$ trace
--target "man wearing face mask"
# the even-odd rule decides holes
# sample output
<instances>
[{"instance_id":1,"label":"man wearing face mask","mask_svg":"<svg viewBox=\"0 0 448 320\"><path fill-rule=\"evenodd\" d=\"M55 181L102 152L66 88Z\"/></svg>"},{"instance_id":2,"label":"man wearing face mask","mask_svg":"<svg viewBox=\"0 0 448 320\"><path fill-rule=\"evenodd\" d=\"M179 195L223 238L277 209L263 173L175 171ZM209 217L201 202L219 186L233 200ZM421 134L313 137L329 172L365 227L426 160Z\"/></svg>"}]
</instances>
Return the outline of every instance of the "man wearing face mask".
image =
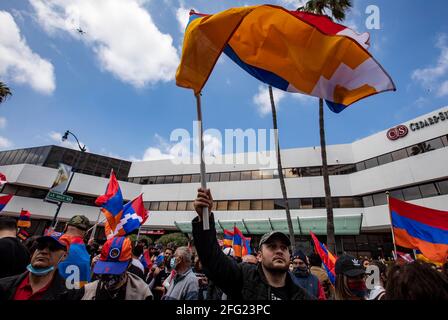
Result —
<instances>
[{"instance_id":1,"label":"man wearing face mask","mask_svg":"<svg viewBox=\"0 0 448 320\"><path fill-rule=\"evenodd\" d=\"M197 300L198 298L199 287L198 280L192 269L192 255L188 247L178 247L170 261L170 264L172 271L169 277L165 280L164 285L167 289L166 293L162 298L162 300Z\"/></svg>"},{"instance_id":2,"label":"man wearing face mask","mask_svg":"<svg viewBox=\"0 0 448 320\"><path fill-rule=\"evenodd\" d=\"M36 239L37 247L33 254L31 262L27 267L27 271L19 275L6 278L0 279L0 300L57 300L61 299L61 295L65 294L67 290L65 286L65 281L59 274L57 270L59 263L64 260L67 254L67 248L65 242L60 241L62 233L51 232L46 235Z\"/></svg>"},{"instance_id":3,"label":"man wearing face mask","mask_svg":"<svg viewBox=\"0 0 448 320\"><path fill-rule=\"evenodd\" d=\"M352 256L348 255L342 255L337 259L335 267L336 279L335 292L336 296L336 300L365 300L367 295L367 290L365 280L365 271L359 260Z\"/></svg>"},{"instance_id":4,"label":"man wearing face mask","mask_svg":"<svg viewBox=\"0 0 448 320\"><path fill-rule=\"evenodd\" d=\"M300 250L299 250L294 253L292 260L293 266L293 279L295 283L299 285L303 288L311 295L321 300L326 300L324 291L317 277L310 273L308 260L305 254Z\"/></svg>"},{"instance_id":5,"label":"man wearing face mask","mask_svg":"<svg viewBox=\"0 0 448 320\"><path fill-rule=\"evenodd\" d=\"M132 259L132 244L130 238L120 237L117 237L107 240L103 247L100 258L95 264L93 272L101 277L100 279L85 285L81 290L83 293L82 300L152 300L153 296L146 282L139 277L127 271Z\"/></svg>"}]
</instances>

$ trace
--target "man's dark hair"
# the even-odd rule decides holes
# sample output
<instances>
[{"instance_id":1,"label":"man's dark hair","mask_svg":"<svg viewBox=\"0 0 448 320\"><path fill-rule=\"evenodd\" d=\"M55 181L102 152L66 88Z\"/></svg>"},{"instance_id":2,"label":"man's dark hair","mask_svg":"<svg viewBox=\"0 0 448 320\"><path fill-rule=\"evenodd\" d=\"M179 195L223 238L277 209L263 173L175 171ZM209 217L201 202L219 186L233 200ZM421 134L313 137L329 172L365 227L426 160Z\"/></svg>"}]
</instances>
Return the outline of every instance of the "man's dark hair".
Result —
<instances>
[{"instance_id":1,"label":"man's dark hair","mask_svg":"<svg viewBox=\"0 0 448 320\"><path fill-rule=\"evenodd\" d=\"M16 219L11 217L5 216L0 216L0 231L8 230L12 231L17 229L17 223Z\"/></svg>"},{"instance_id":2,"label":"man's dark hair","mask_svg":"<svg viewBox=\"0 0 448 320\"><path fill-rule=\"evenodd\" d=\"M435 270L431 264L425 263L420 261L416 261L411 263L402 265L395 264L388 273L388 280L386 288L386 300L392 300L448 300L448 279L441 273Z\"/></svg>"},{"instance_id":3,"label":"man's dark hair","mask_svg":"<svg viewBox=\"0 0 448 320\"><path fill-rule=\"evenodd\" d=\"M133 246L132 253L134 256L139 257L143 254L144 249L143 245L137 243L137 244Z\"/></svg>"},{"instance_id":4,"label":"man's dark hair","mask_svg":"<svg viewBox=\"0 0 448 320\"><path fill-rule=\"evenodd\" d=\"M311 266L321 267L322 265L322 260L318 254L314 253L313 252L310 256L309 254L309 261Z\"/></svg>"}]
</instances>

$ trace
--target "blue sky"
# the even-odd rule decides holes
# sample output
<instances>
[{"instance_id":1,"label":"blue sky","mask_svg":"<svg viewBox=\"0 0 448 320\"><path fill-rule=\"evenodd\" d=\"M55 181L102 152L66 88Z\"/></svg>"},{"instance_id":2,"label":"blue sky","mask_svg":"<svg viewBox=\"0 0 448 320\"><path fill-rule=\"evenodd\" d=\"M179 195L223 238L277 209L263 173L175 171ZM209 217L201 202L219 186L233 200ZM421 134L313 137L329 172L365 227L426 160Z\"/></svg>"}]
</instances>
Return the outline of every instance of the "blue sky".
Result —
<instances>
[{"instance_id":1,"label":"blue sky","mask_svg":"<svg viewBox=\"0 0 448 320\"><path fill-rule=\"evenodd\" d=\"M195 101L191 91L175 86L174 74L179 61L183 35L181 23L185 23L186 13L192 8L205 13L215 13L231 7L265 3L260 1L102 0L1 0L0 5L0 80L7 83L13 91L13 96L0 106L0 149L8 149L60 143L60 137L67 128L76 133L90 151L130 159L152 159L168 156L174 144L168 139L175 128L184 128L191 132L196 115ZM373 96L354 104L340 114L334 114L326 109L327 144L348 143L433 110L448 105L448 25L446 18L447 0L378 0L354 0L354 7L344 23L360 32L369 32L371 36L371 52L393 78L398 90ZM225 57L221 57L203 92L203 113L205 129L268 129L272 127L270 113L263 113L261 104L269 98L264 87ZM285 93L282 97L278 94L278 116L281 148L289 148L319 145L317 99ZM376 5L380 10L380 30L366 30L365 22L368 16L365 12L367 5ZM271 2L294 10L301 1L279 0ZM76 34L79 26L85 31L85 35Z\"/></svg>"}]
</instances>

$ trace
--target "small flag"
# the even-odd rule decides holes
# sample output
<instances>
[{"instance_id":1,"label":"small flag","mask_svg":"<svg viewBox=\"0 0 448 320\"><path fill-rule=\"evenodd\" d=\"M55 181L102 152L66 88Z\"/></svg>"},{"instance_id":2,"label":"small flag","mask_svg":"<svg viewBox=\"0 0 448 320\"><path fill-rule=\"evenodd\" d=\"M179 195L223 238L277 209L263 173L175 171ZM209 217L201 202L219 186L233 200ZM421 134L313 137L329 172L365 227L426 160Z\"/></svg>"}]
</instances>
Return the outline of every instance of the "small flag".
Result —
<instances>
[{"instance_id":1,"label":"small flag","mask_svg":"<svg viewBox=\"0 0 448 320\"><path fill-rule=\"evenodd\" d=\"M223 246L226 247L232 247L233 242L233 238L234 234L233 232L228 230L224 230Z\"/></svg>"},{"instance_id":2,"label":"small flag","mask_svg":"<svg viewBox=\"0 0 448 320\"><path fill-rule=\"evenodd\" d=\"M27 240L29 238L29 234L25 229L21 228L20 227L17 235L17 237L18 237L23 241Z\"/></svg>"},{"instance_id":3,"label":"small flag","mask_svg":"<svg viewBox=\"0 0 448 320\"><path fill-rule=\"evenodd\" d=\"M2 173L0 173L0 187L1 187L7 183L8 183L6 176Z\"/></svg>"},{"instance_id":4,"label":"small flag","mask_svg":"<svg viewBox=\"0 0 448 320\"><path fill-rule=\"evenodd\" d=\"M251 239L250 237L243 237L243 241L242 256L248 255L252 253L250 245Z\"/></svg>"},{"instance_id":5,"label":"small flag","mask_svg":"<svg viewBox=\"0 0 448 320\"><path fill-rule=\"evenodd\" d=\"M123 199L120 187L118 182L112 169L110 177L110 180L107 187L105 195L100 196L96 199L95 204L102 207L101 210L105 216L109 225L111 230L115 230L120 221L122 217L123 209Z\"/></svg>"},{"instance_id":6,"label":"small flag","mask_svg":"<svg viewBox=\"0 0 448 320\"><path fill-rule=\"evenodd\" d=\"M243 239L244 237L241 231L235 226L234 227L233 245L234 255L236 257L242 257Z\"/></svg>"},{"instance_id":7,"label":"small flag","mask_svg":"<svg viewBox=\"0 0 448 320\"><path fill-rule=\"evenodd\" d=\"M393 229L396 245L410 249L417 249L421 251L426 258L436 262L445 263L448 257L448 212L444 211L436 210L412 204L393 198L389 198L389 206Z\"/></svg>"},{"instance_id":8,"label":"small flag","mask_svg":"<svg viewBox=\"0 0 448 320\"><path fill-rule=\"evenodd\" d=\"M121 219L117 225L114 231L111 226L106 223L106 233L108 238L118 236L124 236L132 232L140 227L147 219L150 213L144 208L142 193L139 196L125 205L122 212Z\"/></svg>"},{"instance_id":9,"label":"small flag","mask_svg":"<svg viewBox=\"0 0 448 320\"><path fill-rule=\"evenodd\" d=\"M317 253L320 257L322 261L329 278L333 285L335 284L335 269L336 259L323 243L319 242L319 241L312 231L310 231L311 236L314 243L314 247Z\"/></svg>"},{"instance_id":10,"label":"small flag","mask_svg":"<svg viewBox=\"0 0 448 320\"><path fill-rule=\"evenodd\" d=\"M30 217L31 213L27 210L23 210L22 208L17 225L18 227L27 228L28 228L31 226L31 222Z\"/></svg>"},{"instance_id":11,"label":"small flag","mask_svg":"<svg viewBox=\"0 0 448 320\"><path fill-rule=\"evenodd\" d=\"M11 199L12 199L13 195L8 195L4 196L0 196L0 211L2 211L6 206Z\"/></svg>"}]
</instances>

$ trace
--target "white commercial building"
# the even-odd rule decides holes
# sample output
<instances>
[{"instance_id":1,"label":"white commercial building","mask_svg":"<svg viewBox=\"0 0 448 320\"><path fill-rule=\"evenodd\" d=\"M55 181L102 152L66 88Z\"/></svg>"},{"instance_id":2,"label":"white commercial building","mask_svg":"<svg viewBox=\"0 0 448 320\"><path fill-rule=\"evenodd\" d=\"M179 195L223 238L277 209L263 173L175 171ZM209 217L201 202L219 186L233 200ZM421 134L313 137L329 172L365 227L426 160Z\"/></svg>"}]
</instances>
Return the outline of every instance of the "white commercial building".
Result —
<instances>
[{"instance_id":1,"label":"white commercial building","mask_svg":"<svg viewBox=\"0 0 448 320\"><path fill-rule=\"evenodd\" d=\"M448 211L448 106L349 144L327 146L327 151L335 219L338 251L377 254L380 250L390 251L390 222L385 191L390 191L391 196L423 206ZM46 223L36 222L33 231L38 232L53 218L57 206L43 200L54 180L59 162L75 166L76 172L67 193L74 197L73 203L63 203L58 216L59 221L65 221L75 214L84 214L94 223L97 219L99 210L93 203L97 196L104 193L108 180L108 173L112 167L117 173L124 199L129 200L144 192L144 201L151 213L143 229L150 230L180 230L187 233L191 230L191 220L196 216L191 205L199 186L199 166L195 164L176 164L169 160L130 162L54 146L32 148L0 152L0 171L6 175L8 182L1 193L15 195L2 212L17 216L22 208L30 211L35 219L42 219ZM227 163L207 165L207 180L215 201L214 213L217 230L231 229L235 223L246 235L257 236L272 229L287 231L284 206L280 185L276 170L266 168L260 164ZM306 239L310 231L323 235L326 231L326 214L320 152L319 147L282 150L282 162L294 229L299 241Z\"/></svg>"}]
</instances>

